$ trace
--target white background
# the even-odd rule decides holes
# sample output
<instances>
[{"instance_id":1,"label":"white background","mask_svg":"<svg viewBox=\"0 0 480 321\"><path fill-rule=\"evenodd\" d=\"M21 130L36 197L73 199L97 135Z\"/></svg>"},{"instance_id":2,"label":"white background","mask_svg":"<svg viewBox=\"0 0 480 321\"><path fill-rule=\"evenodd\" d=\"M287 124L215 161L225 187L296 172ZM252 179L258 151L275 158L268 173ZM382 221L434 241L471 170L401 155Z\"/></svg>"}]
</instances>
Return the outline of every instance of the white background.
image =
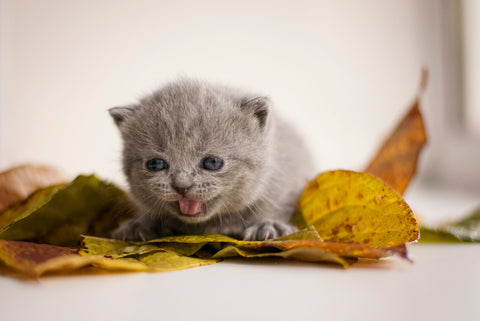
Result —
<instances>
[{"instance_id":1,"label":"white background","mask_svg":"<svg viewBox=\"0 0 480 321\"><path fill-rule=\"evenodd\" d=\"M120 170L120 139L106 110L110 107L130 103L164 83L181 75L194 76L262 92L273 99L279 112L300 129L315 155L319 170L342 168L360 170L415 97L422 66L430 70L429 86L423 101L431 143L424 154L421 172L426 176L435 177L443 139L441 135L446 108L456 108L449 98L451 83L444 70L451 65L445 52L445 5L440 1L384 1L380 0L346 1L115 1L1 0L0 169L27 162L39 162L56 166L69 175L93 172L117 182L124 182Z\"/></svg>"}]
</instances>

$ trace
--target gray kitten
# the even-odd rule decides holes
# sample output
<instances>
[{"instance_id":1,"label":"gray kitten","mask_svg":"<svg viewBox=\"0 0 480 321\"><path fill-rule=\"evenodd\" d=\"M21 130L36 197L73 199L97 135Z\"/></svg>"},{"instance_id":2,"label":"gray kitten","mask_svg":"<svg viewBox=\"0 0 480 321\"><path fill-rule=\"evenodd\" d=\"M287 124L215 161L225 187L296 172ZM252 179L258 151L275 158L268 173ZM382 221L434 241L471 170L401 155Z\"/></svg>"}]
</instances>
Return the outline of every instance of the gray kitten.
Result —
<instances>
[{"instance_id":1,"label":"gray kitten","mask_svg":"<svg viewBox=\"0 0 480 321\"><path fill-rule=\"evenodd\" d=\"M123 139L123 168L129 184L132 197L138 208L137 218L125 222L112 234L115 239L148 240L168 235L218 233L248 240L263 240L283 236L296 230L289 222L296 205L297 200L312 171L312 165L306 149L294 130L271 112L271 104L268 98L194 80L184 79L168 84L140 101L138 105L111 108L109 111L120 131Z\"/></svg>"}]
</instances>

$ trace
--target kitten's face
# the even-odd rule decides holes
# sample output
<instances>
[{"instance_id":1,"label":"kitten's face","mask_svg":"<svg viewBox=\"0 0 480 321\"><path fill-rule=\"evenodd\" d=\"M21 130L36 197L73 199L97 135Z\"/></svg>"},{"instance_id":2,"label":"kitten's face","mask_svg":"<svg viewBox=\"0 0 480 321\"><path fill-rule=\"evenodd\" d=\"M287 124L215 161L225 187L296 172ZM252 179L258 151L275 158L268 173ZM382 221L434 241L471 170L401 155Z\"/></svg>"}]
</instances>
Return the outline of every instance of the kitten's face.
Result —
<instances>
[{"instance_id":1,"label":"kitten's face","mask_svg":"<svg viewBox=\"0 0 480 321\"><path fill-rule=\"evenodd\" d=\"M124 169L128 179L132 193L142 209L148 213L163 213L175 216L186 222L192 223L201 222L222 214L240 212L253 202L258 189L266 154L267 111L266 100L262 99L250 100L227 93L224 89L220 90L201 86L196 83L183 83L179 85L166 87L141 102L139 106L123 108L115 108L110 111L121 131L124 142Z\"/></svg>"}]
</instances>

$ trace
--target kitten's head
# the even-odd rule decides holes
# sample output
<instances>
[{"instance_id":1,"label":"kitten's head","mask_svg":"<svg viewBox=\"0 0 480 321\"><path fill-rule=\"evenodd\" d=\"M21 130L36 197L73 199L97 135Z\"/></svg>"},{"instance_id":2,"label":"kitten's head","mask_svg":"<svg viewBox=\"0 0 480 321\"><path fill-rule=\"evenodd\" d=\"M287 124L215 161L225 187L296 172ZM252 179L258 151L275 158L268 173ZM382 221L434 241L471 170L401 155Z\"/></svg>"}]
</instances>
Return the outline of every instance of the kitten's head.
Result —
<instances>
[{"instance_id":1,"label":"kitten's head","mask_svg":"<svg viewBox=\"0 0 480 321\"><path fill-rule=\"evenodd\" d=\"M263 186L264 168L268 161L270 129L269 103L267 98L244 94L224 87L215 86L192 80L183 80L169 84L140 101L138 105L123 107L116 107L109 110L122 135L124 145L123 158L124 171L130 185L131 192L142 210L147 213L159 213L173 215L188 223L204 222L213 217L227 213L239 213L254 202Z\"/></svg>"}]
</instances>

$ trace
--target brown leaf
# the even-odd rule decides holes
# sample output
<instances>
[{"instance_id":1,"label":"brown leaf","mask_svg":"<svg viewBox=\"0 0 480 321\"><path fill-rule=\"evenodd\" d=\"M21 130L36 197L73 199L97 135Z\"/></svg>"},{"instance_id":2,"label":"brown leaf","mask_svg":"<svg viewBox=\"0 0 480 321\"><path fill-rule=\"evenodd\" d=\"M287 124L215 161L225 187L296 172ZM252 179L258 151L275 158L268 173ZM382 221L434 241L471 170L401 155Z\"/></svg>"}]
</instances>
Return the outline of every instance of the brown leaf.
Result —
<instances>
[{"instance_id":1,"label":"brown leaf","mask_svg":"<svg viewBox=\"0 0 480 321\"><path fill-rule=\"evenodd\" d=\"M17 205L23 201L32 193L41 188L65 182L65 178L55 169L48 167L33 165L22 165L0 173L0 213L9 207Z\"/></svg>"},{"instance_id":2,"label":"brown leaf","mask_svg":"<svg viewBox=\"0 0 480 321\"><path fill-rule=\"evenodd\" d=\"M56 258L75 255L78 255L76 250L68 248L61 247L44 244L37 244L28 242L0 240L0 261L2 261L8 266L29 276L38 276L35 270L37 266Z\"/></svg>"},{"instance_id":3,"label":"brown leaf","mask_svg":"<svg viewBox=\"0 0 480 321\"><path fill-rule=\"evenodd\" d=\"M31 278L37 278L47 273L63 273L76 271L84 267L91 266L102 268L103 270L118 271L146 271L151 270L144 264L133 260L119 259L115 260L103 257L84 257L78 254L78 250L46 244L41 244L19 241L12 241L0 240L0 261L10 268L10 272L13 271L15 276Z\"/></svg>"},{"instance_id":4,"label":"brown leaf","mask_svg":"<svg viewBox=\"0 0 480 321\"><path fill-rule=\"evenodd\" d=\"M396 255L408 260L406 248L404 244L395 247L387 248L373 248L363 244L353 243L327 242L316 240L301 240L279 241L272 241L256 242L246 245L228 245L216 253L212 258L225 258L239 256L249 258L272 257L280 257L302 261L332 263L340 264L345 268L349 267L358 258L376 259Z\"/></svg>"},{"instance_id":5,"label":"brown leaf","mask_svg":"<svg viewBox=\"0 0 480 321\"><path fill-rule=\"evenodd\" d=\"M227 246L216 253L213 257L216 258L229 258L236 257L253 258L276 257L280 257L285 259L289 259L310 262L316 262L338 264L347 269L354 261L340 257L337 254L328 252L323 249L312 247L299 247L281 251L282 252L267 251L263 252L246 248L246 249L234 246Z\"/></svg>"},{"instance_id":6,"label":"brown leaf","mask_svg":"<svg viewBox=\"0 0 480 321\"><path fill-rule=\"evenodd\" d=\"M373 248L364 244L354 243L328 242L313 240L291 240L293 241L275 242L270 242L266 241L262 243L260 247L252 246L248 247L251 249L257 249L273 247L283 251L302 248L320 249L326 252L342 257L350 257L361 258L376 259L393 255L397 255L403 258L407 258L407 255L404 244L398 246L387 248Z\"/></svg>"},{"instance_id":7,"label":"brown leaf","mask_svg":"<svg viewBox=\"0 0 480 321\"><path fill-rule=\"evenodd\" d=\"M418 96L409 110L380 148L376 155L364 171L380 178L400 194L403 194L415 172L416 172L418 159L420 153L427 140L425 130L423 119L419 107L420 104ZM422 75L422 81L419 92L423 91L426 84L426 70Z\"/></svg>"}]
</instances>

